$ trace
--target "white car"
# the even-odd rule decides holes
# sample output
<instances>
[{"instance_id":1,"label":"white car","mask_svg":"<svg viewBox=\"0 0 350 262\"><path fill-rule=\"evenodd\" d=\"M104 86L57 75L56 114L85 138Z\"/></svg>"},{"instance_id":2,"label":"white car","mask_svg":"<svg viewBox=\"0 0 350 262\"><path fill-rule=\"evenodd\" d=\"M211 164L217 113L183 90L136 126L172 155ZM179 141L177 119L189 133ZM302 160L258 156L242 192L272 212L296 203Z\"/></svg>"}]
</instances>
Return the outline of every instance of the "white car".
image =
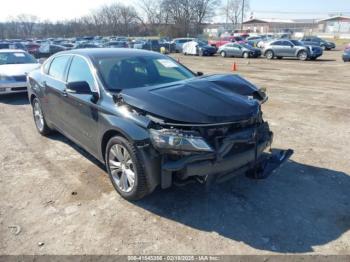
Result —
<instances>
[{"instance_id":1,"label":"white car","mask_svg":"<svg viewBox=\"0 0 350 262\"><path fill-rule=\"evenodd\" d=\"M0 95L5 94L26 92L27 88L26 75L30 72L40 67L40 63L32 56L26 52L21 50L4 49L0 51Z\"/></svg>"},{"instance_id":2,"label":"white car","mask_svg":"<svg viewBox=\"0 0 350 262\"><path fill-rule=\"evenodd\" d=\"M185 55L193 55L206 56L210 56L214 55L217 51L215 47L211 46L210 47L207 43L200 41L190 41L192 42L187 42L183 44L182 49L182 53Z\"/></svg>"}]
</instances>

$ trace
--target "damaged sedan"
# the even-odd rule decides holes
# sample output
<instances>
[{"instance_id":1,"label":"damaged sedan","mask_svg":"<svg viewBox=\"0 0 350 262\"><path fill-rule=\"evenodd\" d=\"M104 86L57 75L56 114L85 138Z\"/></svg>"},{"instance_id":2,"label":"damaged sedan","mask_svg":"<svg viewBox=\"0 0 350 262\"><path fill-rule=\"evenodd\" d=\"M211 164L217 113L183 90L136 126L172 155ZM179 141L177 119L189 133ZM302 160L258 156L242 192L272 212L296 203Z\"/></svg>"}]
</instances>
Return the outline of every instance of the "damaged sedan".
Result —
<instances>
[{"instance_id":1,"label":"damaged sedan","mask_svg":"<svg viewBox=\"0 0 350 262\"><path fill-rule=\"evenodd\" d=\"M273 138L268 123L263 120L261 106L267 99L266 92L237 75L205 75L193 72L170 57L149 51L126 49L86 49L61 52L48 59L40 69L28 74L28 94L33 110L34 121L39 134L46 135L55 129L90 153L105 165L114 188L124 198L130 200L138 200L151 193L156 187L167 188L173 185L183 185L194 181L205 184L224 181L236 175L244 173L253 178L265 178L292 154L291 150L280 150L273 153L269 151Z\"/></svg>"}]
</instances>

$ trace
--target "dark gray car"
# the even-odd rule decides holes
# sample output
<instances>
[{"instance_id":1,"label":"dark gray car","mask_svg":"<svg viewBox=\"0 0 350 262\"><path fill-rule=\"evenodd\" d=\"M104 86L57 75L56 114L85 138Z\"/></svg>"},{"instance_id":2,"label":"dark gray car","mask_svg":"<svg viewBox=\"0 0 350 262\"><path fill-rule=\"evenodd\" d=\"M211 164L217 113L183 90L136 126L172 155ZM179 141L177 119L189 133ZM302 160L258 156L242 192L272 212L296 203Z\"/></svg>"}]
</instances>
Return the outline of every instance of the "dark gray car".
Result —
<instances>
[{"instance_id":1,"label":"dark gray car","mask_svg":"<svg viewBox=\"0 0 350 262\"><path fill-rule=\"evenodd\" d=\"M235 57L252 58L256 58L261 56L261 50L257 48L255 48L247 44L229 43L227 43L219 48L217 52L223 57Z\"/></svg>"},{"instance_id":2,"label":"dark gray car","mask_svg":"<svg viewBox=\"0 0 350 262\"><path fill-rule=\"evenodd\" d=\"M301 39L301 42L306 45L314 45L319 46L324 50L330 50L336 48L336 47L335 43L328 41L325 40L321 38L313 36L306 36Z\"/></svg>"},{"instance_id":3,"label":"dark gray car","mask_svg":"<svg viewBox=\"0 0 350 262\"><path fill-rule=\"evenodd\" d=\"M57 54L47 60L41 69L30 73L28 77L28 94L33 110L34 121L39 132L44 135L53 130L57 130L79 145L105 165L112 183L116 190L125 198L131 200L139 199L152 192L156 187L167 188L174 184L186 184L193 181L209 183L215 180L222 181L239 174L245 173L252 178L264 178L269 174L291 155L292 151L280 151L277 155L264 152L272 144L273 134L262 117L261 104L267 100L265 92L237 75L221 75L199 76L167 56L158 53L142 50L115 48L73 50Z\"/></svg>"},{"instance_id":4,"label":"dark gray car","mask_svg":"<svg viewBox=\"0 0 350 262\"><path fill-rule=\"evenodd\" d=\"M304 61L308 59L312 60L316 60L320 56L323 54L322 48L315 46L307 46L300 42L301 41L294 40L280 39L267 43L264 47L263 53L267 59L271 59L275 58L281 59L284 57L295 57L299 59Z\"/></svg>"}]
</instances>

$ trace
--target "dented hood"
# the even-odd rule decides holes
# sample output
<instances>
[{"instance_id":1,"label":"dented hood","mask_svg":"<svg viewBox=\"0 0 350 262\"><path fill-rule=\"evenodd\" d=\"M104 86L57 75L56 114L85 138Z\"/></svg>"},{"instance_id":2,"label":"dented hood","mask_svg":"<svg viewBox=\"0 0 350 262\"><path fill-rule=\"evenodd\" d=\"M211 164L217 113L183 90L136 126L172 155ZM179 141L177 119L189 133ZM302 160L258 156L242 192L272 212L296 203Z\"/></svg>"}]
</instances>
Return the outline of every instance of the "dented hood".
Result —
<instances>
[{"instance_id":1,"label":"dented hood","mask_svg":"<svg viewBox=\"0 0 350 262\"><path fill-rule=\"evenodd\" d=\"M120 96L126 104L162 118L167 122L174 121L183 123L204 124L211 124L227 122L235 122L250 119L258 114L260 106L259 101L265 100L265 93L261 92L254 85L237 75L210 75L162 85L129 89L125 89L121 91Z\"/></svg>"}]
</instances>

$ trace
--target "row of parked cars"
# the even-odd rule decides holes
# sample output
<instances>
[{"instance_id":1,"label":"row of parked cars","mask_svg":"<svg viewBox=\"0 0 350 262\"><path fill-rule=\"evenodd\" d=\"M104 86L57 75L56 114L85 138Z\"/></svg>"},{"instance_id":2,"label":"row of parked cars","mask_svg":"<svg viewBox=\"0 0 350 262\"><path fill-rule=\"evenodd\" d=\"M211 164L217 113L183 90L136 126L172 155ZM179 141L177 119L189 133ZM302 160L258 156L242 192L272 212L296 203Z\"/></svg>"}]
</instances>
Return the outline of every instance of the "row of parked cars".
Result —
<instances>
[{"instance_id":1,"label":"row of parked cars","mask_svg":"<svg viewBox=\"0 0 350 262\"><path fill-rule=\"evenodd\" d=\"M304 61L308 59L315 60L323 54L323 49L319 46L311 45L307 45L302 42L297 40L281 39L276 39L264 44L263 48L254 47L242 41L227 42L218 48L204 42L195 40L184 44L182 48L183 55L192 55L209 56L217 53L223 57L234 57L253 58L257 58L263 55L268 59L272 59L274 58L281 59L284 57L294 57Z\"/></svg>"}]
</instances>

